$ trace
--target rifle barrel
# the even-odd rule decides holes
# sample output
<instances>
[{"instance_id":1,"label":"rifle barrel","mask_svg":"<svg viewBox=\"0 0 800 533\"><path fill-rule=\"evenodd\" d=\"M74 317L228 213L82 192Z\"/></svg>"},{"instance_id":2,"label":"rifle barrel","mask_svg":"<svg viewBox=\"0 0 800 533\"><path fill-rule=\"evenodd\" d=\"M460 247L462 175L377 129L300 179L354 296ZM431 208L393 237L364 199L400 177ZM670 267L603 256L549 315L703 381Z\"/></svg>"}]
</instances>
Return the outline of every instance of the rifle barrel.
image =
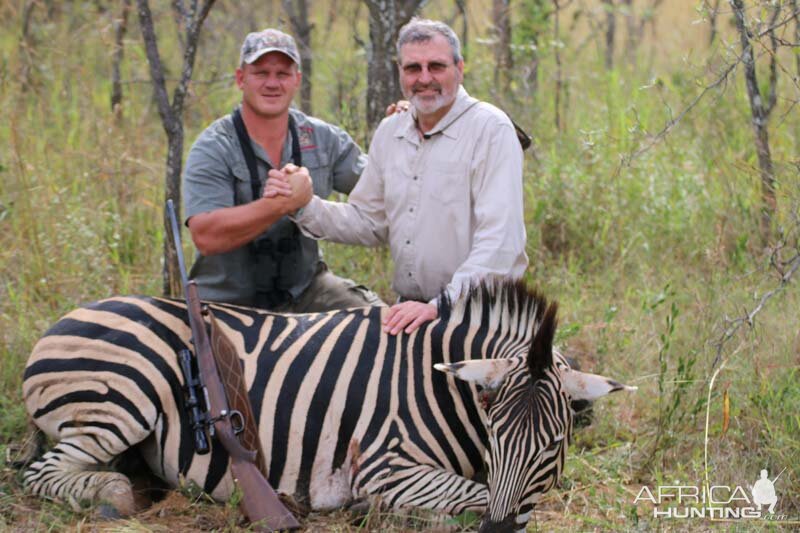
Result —
<instances>
[{"instance_id":1,"label":"rifle barrel","mask_svg":"<svg viewBox=\"0 0 800 533\"><path fill-rule=\"evenodd\" d=\"M188 280L183 252L182 245L181 235L173 200L169 198L166 203L167 213L168 219L169 217L172 232L173 240L175 246L179 264L179 268L184 289L185 291L188 284Z\"/></svg>"}]
</instances>

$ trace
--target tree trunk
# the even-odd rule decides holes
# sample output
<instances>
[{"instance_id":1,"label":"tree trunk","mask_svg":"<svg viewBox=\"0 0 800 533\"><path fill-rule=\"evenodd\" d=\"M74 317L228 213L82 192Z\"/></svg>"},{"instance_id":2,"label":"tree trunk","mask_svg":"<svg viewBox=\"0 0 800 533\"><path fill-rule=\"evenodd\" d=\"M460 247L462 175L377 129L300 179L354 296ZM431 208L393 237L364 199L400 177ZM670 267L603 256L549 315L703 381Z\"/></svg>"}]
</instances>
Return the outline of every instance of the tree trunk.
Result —
<instances>
[{"instance_id":1,"label":"tree trunk","mask_svg":"<svg viewBox=\"0 0 800 533\"><path fill-rule=\"evenodd\" d=\"M754 55L752 45L748 32L742 0L729 0L733 10L740 39L746 86L750 106L755 138L755 143L759 166L761 182L762 212L760 223L760 233L764 244L768 240L771 228L771 222L776 210L775 181L770 149L767 124L769 109L764 107L758 84Z\"/></svg>"},{"instance_id":2,"label":"tree trunk","mask_svg":"<svg viewBox=\"0 0 800 533\"><path fill-rule=\"evenodd\" d=\"M791 0L791 9L794 16L795 25L794 30L794 43L800 43L800 11L798 11L800 5L797 0ZM800 121L795 121L795 144L796 146L795 153L800 153ZM795 53L797 79L800 80L800 53ZM797 166L800 170L800 165Z\"/></svg>"},{"instance_id":3,"label":"tree trunk","mask_svg":"<svg viewBox=\"0 0 800 533\"><path fill-rule=\"evenodd\" d=\"M560 50L560 7L559 0L553 0L554 10L553 14L554 24L554 35L553 39L556 44L554 48L554 57L556 66L555 79L554 111L555 117L555 124L557 131L562 132L564 131L561 115L561 98L563 90L562 64Z\"/></svg>"},{"instance_id":4,"label":"tree trunk","mask_svg":"<svg viewBox=\"0 0 800 533\"><path fill-rule=\"evenodd\" d=\"M493 31L495 39L494 53L495 57L495 66L494 77L495 87L499 87L503 95L507 95L510 91L511 71L513 67L513 58L511 45L510 0L493 0L492 5Z\"/></svg>"},{"instance_id":5,"label":"tree trunk","mask_svg":"<svg viewBox=\"0 0 800 533\"><path fill-rule=\"evenodd\" d=\"M111 108L117 121L122 120L122 98L121 75L120 69L122 60L124 55L124 38L126 33L129 14L131 6L130 0L123 0L122 6L119 18L115 18L114 22L115 44L112 57L112 79Z\"/></svg>"},{"instance_id":6,"label":"tree trunk","mask_svg":"<svg viewBox=\"0 0 800 533\"><path fill-rule=\"evenodd\" d=\"M791 0L791 7L794 18L795 23L794 40L795 43L800 43L800 4L798 4L798 0ZM798 80L800 80L800 53L795 53L796 67Z\"/></svg>"},{"instance_id":7,"label":"tree trunk","mask_svg":"<svg viewBox=\"0 0 800 533\"><path fill-rule=\"evenodd\" d=\"M180 228L181 214L181 178L183 143L183 116L185 100L192 74L201 27L216 0L204 0L199 7L197 0L192 0L186 14L187 19L181 26L185 30L183 65L179 82L174 91L171 104L168 96L161 57L158 50L157 39L148 0L137 0L140 25L147 55L156 103L168 141L165 183L165 203L169 198L174 202ZM171 225L164 215L165 229L163 277L163 293L168 296L177 296L181 294L181 278L173 239L168 238L171 232ZM183 8L182 2L175 2L172 9Z\"/></svg>"},{"instance_id":8,"label":"tree trunk","mask_svg":"<svg viewBox=\"0 0 800 533\"><path fill-rule=\"evenodd\" d=\"M364 0L369 12L369 27L370 41L367 57L368 61L367 80L367 124L370 137L384 116L386 106L401 97L395 49L399 29L410 20L415 10L421 5L423 0Z\"/></svg>"},{"instance_id":9,"label":"tree trunk","mask_svg":"<svg viewBox=\"0 0 800 533\"><path fill-rule=\"evenodd\" d=\"M636 50L638 46L638 33L636 16L632 0L621 0L621 3L624 7L624 15L626 23L626 34L624 54L629 64L635 64Z\"/></svg>"},{"instance_id":10,"label":"tree trunk","mask_svg":"<svg viewBox=\"0 0 800 533\"><path fill-rule=\"evenodd\" d=\"M719 11L720 0L714 0L714 3L713 7L708 4L708 2L704 2L705 7L708 13L710 26L709 45L713 45L717 35L717 20Z\"/></svg>"},{"instance_id":11,"label":"tree trunk","mask_svg":"<svg viewBox=\"0 0 800 533\"><path fill-rule=\"evenodd\" d=\"M548 31L548 19L552 13L548 0L525 0L515 6L519 16L514 28L518 40L522 45L520 55L527 64L524 68L524 80L527 94L534 97L538 93L539 83L539 72L541 57L539 51L539 43L548 39L543 37ZM520 57L516 60L520 63Z\"/></svg>"},{"instance_id":12,"label":"tree trunk","mask_svg":"<svg viewBox=\"0 0 800 533\"><path fill-rule=\"evenodd\" d=\"M301 68L303 75L301 89L301 107L304 112L312 115L312 62L311 31L314 25L309 23L308 14L308 0L283 0L283 7L287 14L298 44L299 51L301 58Z\"/></svg>"},{"instance_id":13,"label":"tree trunk","mask_svg":"<svg viewBox=\"0 0 800 533\"><path fill-rule=\"evenodd\" d=\"M34 69L34 61L32 51L35 45L31 36L30 31L34 10L36 6L36 0L26 0L23 7L20 40L19 44L20 48L20 58L18 78L23 92L27 91L32 84L32 72Z\"/></svg>"},{"instance_id":14,"label":"tree trunk","mask_svg":"<svg viewBox=\"0 0 800 533\"><path fill-rule=\"evenodd\" d=\"M605 42L606 46L605 53L605 65L608 70L613 69L614 53L614 48L616 24L615 10L613 0L602 0L606 14L606 25Z\"/></svg>"},{"instance_id":15,"label":"tree trunk","mask_svg":"<svg viewBox=\"0 0 800 533\"><path fill-rule=\"evenodd\" d=\"M455 0L455 5L457 10L461 17L462 23L462 29L460 37L461 42L462 46L462 56L466 61L466 57L464 47L468 41L468 19L466 7L466 0Z\"/></svg>"}]
</instances>

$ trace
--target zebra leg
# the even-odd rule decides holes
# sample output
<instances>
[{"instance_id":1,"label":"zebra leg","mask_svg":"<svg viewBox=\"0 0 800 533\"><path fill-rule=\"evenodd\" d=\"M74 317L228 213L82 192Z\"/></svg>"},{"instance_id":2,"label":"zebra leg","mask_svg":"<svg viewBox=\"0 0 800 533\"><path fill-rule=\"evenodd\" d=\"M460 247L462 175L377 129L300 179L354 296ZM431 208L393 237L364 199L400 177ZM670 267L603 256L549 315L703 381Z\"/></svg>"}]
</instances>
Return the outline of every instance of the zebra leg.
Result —
<instances>
[{"instance_id":1,"label":"zebra leg","mask_svg":"<svg viewBox=\"0 0 800 533\"><path fill-rule=\"evenodd\" d=\"M488 504L488 488L484 485L458 475L453 472L438 467L416 463L408 459L396 456L385 462L386 467L373 470L374 474L367 479L360 480L358 492L362 495L380 495L383 503L391 508L412 507L429 509L456 515L466 511L484 512Z\"/></svg>"},{"instance_id":2,"label":"zebra leg","mask_svg":"<svg viewBox=\"0 0 800 533\"><path fill-rule=\"evenodd\" d=\"M136 511L132 486L130 480L121 473L96 470L113 459L113 455L106 453L99 457L86 450L98 451L98 443L88 435L63 439L39 460L30 465L23 475L23 483L33 494L43 497L68 502L75 510L85 503L108 503L120 516L128 516Z\"/></svg>"}]
</instances>

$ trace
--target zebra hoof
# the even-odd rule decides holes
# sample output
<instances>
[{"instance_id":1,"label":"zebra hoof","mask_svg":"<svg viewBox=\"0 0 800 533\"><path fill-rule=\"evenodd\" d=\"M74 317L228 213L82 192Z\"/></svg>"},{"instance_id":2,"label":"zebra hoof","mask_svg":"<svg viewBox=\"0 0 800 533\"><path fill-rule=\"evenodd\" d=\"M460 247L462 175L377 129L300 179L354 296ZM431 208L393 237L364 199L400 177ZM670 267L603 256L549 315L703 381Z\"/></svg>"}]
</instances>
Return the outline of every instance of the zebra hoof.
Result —
<instances>
[{"instance_id":1,"label":"zebra hoof","mask_svg":"<svg viewBox=\"0 0 800 533\"><path fill-rule=\"evenodd\" d=\"M372 504L369 500L361 499L353 502L347 506L347 510L352 514L355 519L363 518L363 517L367 516L372 508Z\"/></svg>"},{"instance_id":2,"label":"zebra hoof","mask_svg":"<svg viewBox=\"0 0 800 533\"><path fill-rule=\"evenodd\" d=\"M103 520L117 520L122 518L120 513L113 505L106 503L102 503L98 505L95 512L98 517Z\"/></svg>"},{"instance_id":3,"label":"zebra hoof","mask_svg":"<svg viewBox=\"0 0 800 533\"><path fill-rule=\"evenodd\" d=\"M105 484L97 493L97 499L100 503L97 511L105 512L109 512L100 510L106 507L110 507L118 514L113 518L119 518L132 515L136 510L134 496L131 484L126 478L121 479L116 479Z\"/></svg>"}]
</instances>

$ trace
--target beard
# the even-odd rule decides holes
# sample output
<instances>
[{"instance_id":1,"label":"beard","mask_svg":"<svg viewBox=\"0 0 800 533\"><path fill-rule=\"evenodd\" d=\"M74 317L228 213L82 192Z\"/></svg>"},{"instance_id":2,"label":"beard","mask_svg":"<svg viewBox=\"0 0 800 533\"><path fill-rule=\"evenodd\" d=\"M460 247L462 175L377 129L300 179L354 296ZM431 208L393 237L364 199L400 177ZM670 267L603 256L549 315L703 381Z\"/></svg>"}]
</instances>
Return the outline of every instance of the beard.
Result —
<instances>
[{"instance_id":1,"label":"beard","mask_svg":"<svg viewBox=\"0 0 800 533\"><path fill-rule=\"evenodd\" d=\"M411 89L410 93L406 97L418 112L425 114L431 114L452 103L455 97L455 93L449 94L443 90L441 85L435 82L427 85L415 84ZM417 94L417 92L426 89L432 89L439 92L437 94L422 96Z\"/></svg>"}]
</instances>

